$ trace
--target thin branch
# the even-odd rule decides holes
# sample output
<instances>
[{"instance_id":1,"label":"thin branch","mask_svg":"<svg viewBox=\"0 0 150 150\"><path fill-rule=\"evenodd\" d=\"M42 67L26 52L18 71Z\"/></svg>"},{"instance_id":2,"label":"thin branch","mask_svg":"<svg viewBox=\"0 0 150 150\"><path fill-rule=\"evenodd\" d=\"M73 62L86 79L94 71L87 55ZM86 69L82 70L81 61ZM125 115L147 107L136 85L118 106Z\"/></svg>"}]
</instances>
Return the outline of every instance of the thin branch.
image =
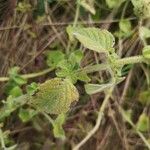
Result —
<instances>
[{"instance_id":1,"label":"thin branch","mask_svg":"<svg viewBox=\"0 0 150 150\"><path fill-rule=\"evenodd\" d=\"M104 112L106 108L109 101L109 99L111 96L112 92L114 88L112 87L112 88L108 90L110 91L108 91L106 96L102 104L98 113L98 115L96 123L94 127L87 135L82 141L73 148L73 150L79 150L79 148L83 146L96 132L98 130L104 115Z\"/></svg>"}]
</instances>

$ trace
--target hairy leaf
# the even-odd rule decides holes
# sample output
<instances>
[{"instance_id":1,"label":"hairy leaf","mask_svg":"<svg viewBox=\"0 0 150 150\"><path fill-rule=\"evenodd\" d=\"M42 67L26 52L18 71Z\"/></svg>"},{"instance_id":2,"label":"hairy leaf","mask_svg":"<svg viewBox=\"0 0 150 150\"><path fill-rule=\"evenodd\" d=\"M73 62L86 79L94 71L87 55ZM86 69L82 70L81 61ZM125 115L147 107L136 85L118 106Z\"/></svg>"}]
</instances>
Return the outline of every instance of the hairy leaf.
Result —
<instances>
[{"instance_id":1,"label":"hairy leaf","mask_svg":"<svg viewBox=\"0 0 150 150\"><path fill-rule=\"evenodd\" d=\"M87 48L93 50L97 52L102 52L107 53L105 52L111 51L112 47L113 48L115 40L112 34L106 30L103 30L96 28L91 27L87 28L82 28L76 27L78 28L73 28L72 32L73 32L72 34Z\"/></svg>"}]
</instances>

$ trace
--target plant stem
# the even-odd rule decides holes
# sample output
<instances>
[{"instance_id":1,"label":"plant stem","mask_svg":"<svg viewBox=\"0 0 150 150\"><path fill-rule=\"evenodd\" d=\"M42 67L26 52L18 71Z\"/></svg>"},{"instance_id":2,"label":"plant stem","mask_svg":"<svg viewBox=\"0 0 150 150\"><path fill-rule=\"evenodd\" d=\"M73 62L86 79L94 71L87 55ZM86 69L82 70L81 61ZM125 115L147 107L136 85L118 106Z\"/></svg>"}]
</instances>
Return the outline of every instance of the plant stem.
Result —
<instances>
[{"instance_id":1,"label":"plant stem","mask_svg":"<svg viewBox=\"0 0 150 150\"><path fill-rule=\"evenodd\" d=\"M106 70L110 68L109 64L94 64L96 65L87 66L81 69L81 71L83 71L87 73L90 73L99 71Z\"/></svg>"},{"instance_id":2,"label":"plant stem","mask_svg":"<svg viewBox=\"0 0 150 150\"><path fill-rule=\"evenodd\" d=\"M49 68L47 69L46 69L42 71L35 73L25 74L20 76L26 79L38 77L48 73L54 70L54 68ZM9 79L9 77L0 77L0 82L8 81Z\"/></svg>"},{"instance_id":3,"label":"plant stem","mask_svg":"<svg viewBox=\"0 0 150 150\"><path fill-rule=\"evenodd\" d=\"M44 112L41 112L50 123L54 126L54 121L49 115Z\"/></svg>"},{"instance_id":4,"label":"plant stem","mask_svg":"<svg viewBox=\"0 0 150 150\"><path fill-rule=\"evenodd\" d=\"M6 149L4 139L2 129L0 127L0 134L1 146L4 150Z\"/></svg>"},{"instance_id":5,"label":"plant stem","mask_svg":"<svg viewBox=\"0 0 150 150\"><path fill-rule=\"evenodd\" d=\"M98 129L100 125L104 115L104 111L109 101L109 99L111 96L112 92L114 88L113 87L108 90L110 91L108 91L106 96L102 104L98 113L98 115L96 123L93 129L89 132L88 133L86 137L78 144L72 149L74 150L79 150L79 148L85 144L95 133Z\"/></svg>"},{"instance_id":6,"label":"plant stem","mask_svg":"<svg viewBox=\"0 0 150 150\"><path fill-rule=\"evenodd\" d=\"M76 9L74 21L73 23L73 27L76 27L78 21L80 10L80 5L78 1L79 0L77 0ZM71 41L69 39L68 45L66 51L67 54L69 54L70 49L71 45Z\"/></svg>"},{"instance_id":7,"label":"plant stem","mask_svg":"<svg viewBox=\"0 0 150 150\"><path fill-rule=\"evenodd\" d=\"M140 131L136 129L136 127L133 122L132 122L130 118L128 118L124 111L120 106L119 108L119 112L120 110L122 117L123 115L124 120L128 122L133 128L139 136L143 141L148 148L149 149L150 149L150 145L146 138L145 137Z\"/></svg>"},{"instance_id":8,"label":"plant stem","mask_svg":"<svg viewBox=\"0 0 150 150\"><path fill-rule=\"evenodd\" d=\"M141 55L137 55L139 56L134 56L120 59L115 62L118 66L119 65L123 66L127 64L132 64L145 62L145 60L143 56Z\"/></svg>"}]
</instances>

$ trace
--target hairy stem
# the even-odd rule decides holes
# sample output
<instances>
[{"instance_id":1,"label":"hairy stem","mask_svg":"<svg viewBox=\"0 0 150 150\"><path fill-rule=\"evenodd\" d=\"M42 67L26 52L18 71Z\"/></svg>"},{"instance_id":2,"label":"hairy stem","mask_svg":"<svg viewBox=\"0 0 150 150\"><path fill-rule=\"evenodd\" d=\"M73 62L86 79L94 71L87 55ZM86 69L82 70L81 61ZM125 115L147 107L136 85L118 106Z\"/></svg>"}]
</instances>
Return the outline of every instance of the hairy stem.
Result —
<instances>
[{"instance_id":1,"label":"hairy stem","mask_svg":"<svg viewBox=\"0 0 150 150\"><path fill-rule=\"evenodd\" d=\"M120 59L116 61L116 64L118 65L125 66L123 65L130 64L141 63L145 62L145 60L143 56L141 55L137 55L139 56L134 56Z\"/></svg>"},{"instance_id":2,"label":"hairy stem","mask_svg":"<svg viewBox=\"0 0 150 150\"><path fill-rule=\"evenodd\" d=\"M49 68L47 69L46 69L42 71L36 73L26 74L20 76L26 79L38 77L48 73L54 70L54 68ZM9 77L0 77L0 82L8 81L9 79Z\"/></svg>"}]
</instances>

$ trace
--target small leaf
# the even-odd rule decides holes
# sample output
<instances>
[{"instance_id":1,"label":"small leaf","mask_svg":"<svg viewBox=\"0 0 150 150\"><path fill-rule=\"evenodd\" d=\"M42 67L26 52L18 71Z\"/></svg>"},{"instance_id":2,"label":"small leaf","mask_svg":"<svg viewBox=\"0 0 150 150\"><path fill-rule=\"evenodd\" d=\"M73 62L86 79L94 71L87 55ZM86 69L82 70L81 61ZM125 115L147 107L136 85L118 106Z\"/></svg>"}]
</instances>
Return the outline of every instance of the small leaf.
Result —
<instances>
[{"instance_id":1,"label":"small leaf","mask_svg":"<svg viewBox=\"0 0 150 150\"><path fill-rule=\"evenodd\" d=\"M50 67L57 67L58 64L63 60L64 60L65 55L60 51L56 50L58 51L47 51L45 54L47 58L47 65Z\"/></svg>"},{"instance_id":2,"label":"small leaf","mask_svg":"<svg viewBox=\"0 0 150 150\"><path fill-rule=\"evenodd\" d=\"M149 131L150 127L150 119L147 115L143 113L144 114L141 114L138 121L136 125L137 130L142 131L140 132L145 132Z\"/></svg>"},{"instance_id":3,"label":"small leaf","mask_svg":"<svg viewBox=\"0 0 150 150\"><path fill-rule=\"evenodd\" d=\"M27 86L27 94L32 95L37 91L38 91L38 84L34 82L32 83L31 84Z\"/></svg>"},{"instance_id":4,"label":"small leaf","mask_svg":"<svg viewBox=\"0 0 150 150\"><path fill-rule=\"evenodd\" d=\"M69 57L69 61L72 62L74 63L72 64L78 63L79 65L83 57L83 52L80 50L75 50L77 51L72 52Z\"/></svg>"},{"instance_id":5,"label":"small leaf","mask_svg":"<svg viewBox=\"0 0 150 150\"><path fill-rule=\"evenodd\" d=\"M88 81L89 83L91 79L90 79L86 73L82 71L82 72L77 73L77 79L79 80L87 83Z\"/></svg>"},{"instance_id":6,"label":"small leaf","mask_svg":"<svg viewBox=\"0 0 150 150\"><path fill-rule=\"evenodd\" d=\"M142 51L142 54L144 58L149 59L150 59L150 45L148 45L144 47Z\"/></svg>"},{"instance_id":7,"label":"small leaf","mask_svg":"<svg viewBox=\"0 0 150 150\"><path fill-rule=\"evenodd\" d=\"M111 83L107 83L109 84L87 84L85 85L85 89L88 95L89 93L91 95L92 94L96 94L96 93L104 91L104 90L109 88L113 86L113 84Z\"/></svg>"},{"instance_id":8,"label":"small leaf","mask_svg":"<svg viewBox=\"0 0 150 150\"><path fill-rule=\"evenodd\" d=\"M139 30L140 34L140 36L143 40L144 39L150 38L150 29L146 27L142 26L142 28L141 26Z\"/></svg>"},{"instance_id":9,"label":"small leaf","mask_svg":"<svg viewBox=\"0 0 150 150\"><path fill-rule=\"evenodd\" d=\"M114 45L115 40L112 34L106 30L99 30L101 29L91 27L87 28L82 28L76 27L78 28L73 28L72 31L73 33L72 34L87 48L93 50L97 52L102 52L107 53L105 52L111 51Z\"/></svg>"},{"instance_id":10,"label":"small leaf","mask_svg":"<svg viewBox=\"0 0 150 150\"><path fill-rule=\"evenodd\" d=\"M65 137L65 133L62 126L65 122L65 118L66 118L65 114L62 114L58 115L58 116L52 125L53 125L53 131L54 135L56 138L60 138L64 139Z\"/></svg>"},{"instance_id":11,"label":"small leaf","mask_svg":"<svg viewBox=\"0 0 150 150\"><path fill-rule=\"evenodd\" d=\"M131 31L131 22L128 20L121 20L119 23L119 27L122 32L129 34Z\"/></svg>"},{"instance_id":12,"label":"small leaf","mask_svg":"<svg viewBox=\"0 0 150 150\"><path fill-rule=\"evenodd\" d=\"M25 109L21 108L19 112L19 117L22 121L23 122L27 122L31 120L37 113L35 110L31 109Z\"/></svg>"},{"instance_id":13,"label":"small leaf","mask_svg":"<svg viewBox=\"0 0 150 150\"><path fill-rule=\"evenodd\" d=\"M22 95L23 94L22 89L18 86L16 86L9 91L9 95L12 95L14 97L18 97Z\"/></svg>"}]
</instances>

